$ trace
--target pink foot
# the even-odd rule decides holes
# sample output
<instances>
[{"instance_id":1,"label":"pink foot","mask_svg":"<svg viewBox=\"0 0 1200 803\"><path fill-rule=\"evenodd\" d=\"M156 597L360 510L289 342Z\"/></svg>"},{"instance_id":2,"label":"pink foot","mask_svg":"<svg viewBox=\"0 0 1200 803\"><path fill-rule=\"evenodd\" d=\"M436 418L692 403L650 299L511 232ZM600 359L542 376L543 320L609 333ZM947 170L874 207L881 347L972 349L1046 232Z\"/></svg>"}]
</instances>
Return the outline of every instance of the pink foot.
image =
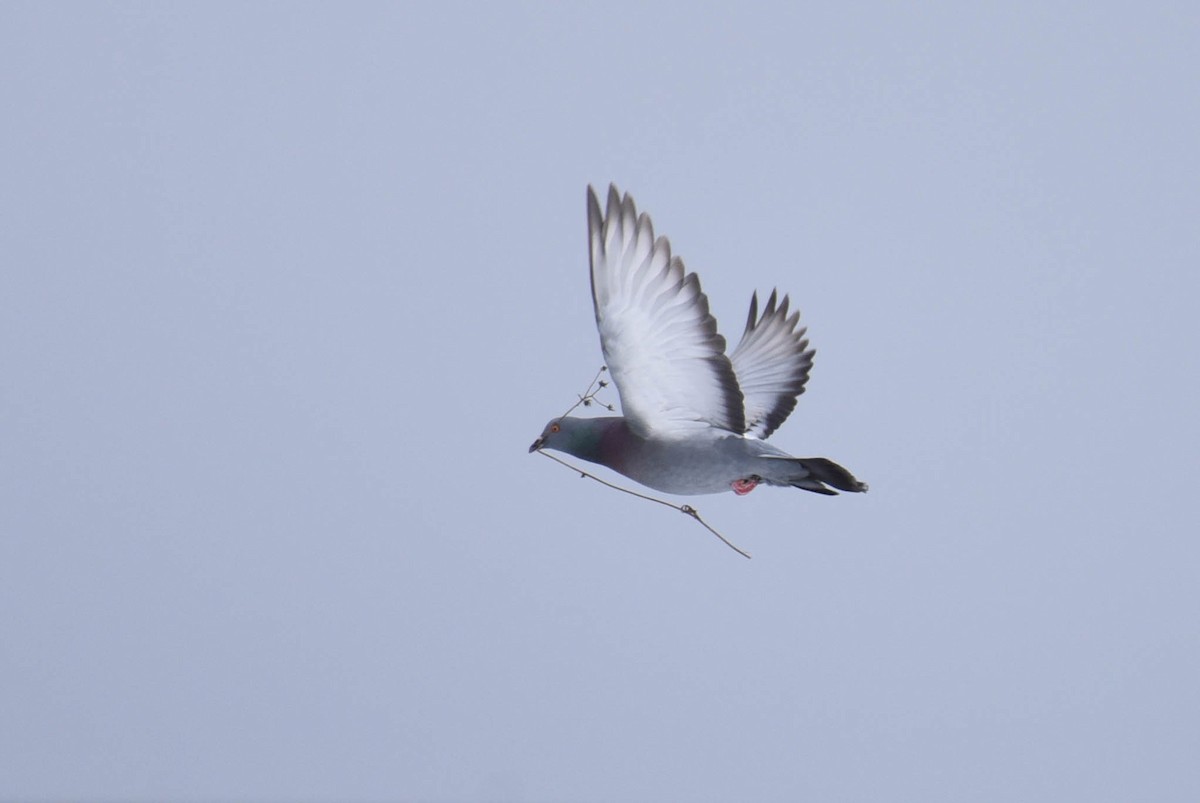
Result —
<instances>
[{"instance_id":1,"label":"pink foot","mask_svg":"<svg viewBox=\"0 0 1200 803\"><path fill-rule=\"evenodd\" d=\"M735 494L741 496L749 493L759 484L759 479L755 477L745 479L739 479L735 480L731 483L731 487Z\"/></svg>"}]
</instances>

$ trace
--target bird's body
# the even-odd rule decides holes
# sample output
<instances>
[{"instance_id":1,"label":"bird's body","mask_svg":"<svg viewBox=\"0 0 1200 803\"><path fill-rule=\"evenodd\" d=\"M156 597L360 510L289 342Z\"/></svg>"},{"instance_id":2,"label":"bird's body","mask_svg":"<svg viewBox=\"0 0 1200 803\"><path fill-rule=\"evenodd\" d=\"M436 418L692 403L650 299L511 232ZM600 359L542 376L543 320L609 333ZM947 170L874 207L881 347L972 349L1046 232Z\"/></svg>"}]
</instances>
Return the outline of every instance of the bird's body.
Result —
<instances>
[{"instance_id":1,"label":"bird's body","mask_svg":"<svg viewBox=\"0 0 1200 803\"><path fill-rule=\"evenodd\" d=\"M752 300L747 326L738 347L728 356L695 274L687 273L665 238L655 238L649 216L638 215L632 199L610 186L606 213L602 214L594 191L589 186L588 209L593 300L606 363L621 398L623 416L592 418L563 417L552 420L529 450L555 449L608 467L654 490L681 495L711 494L732 490L741 496L760 484L796 487L823 494L866 491L866 487L842 467L824 458L795 458L764 441L787 418L807 382L813 356L797 313L788 314L788 298L778 304L773 292L760 317L756 295Z\"/></svg>"},{"instance_id":2,"label":"bird's body","mask_svg":"<svg viewBox=\"0 0 1200 803\"><path fill-rule=\"evenodd\" d=\"M622 416L592 418L563 417L551 422L548 428L558 426L558 431L544 435L549 441L537 447L550 446L588 461L606 466L652 489L677 495L695 495L719 493L731 490L744 494L758 484L799 487L823 493L831 493L820 483L825 482L846 491L862 490L861 484L839 467L821 458L796 458L764 441L717 430L707 431L686 439L664 439L641 436L634 432Z\"/></svg>"}]
</instances>

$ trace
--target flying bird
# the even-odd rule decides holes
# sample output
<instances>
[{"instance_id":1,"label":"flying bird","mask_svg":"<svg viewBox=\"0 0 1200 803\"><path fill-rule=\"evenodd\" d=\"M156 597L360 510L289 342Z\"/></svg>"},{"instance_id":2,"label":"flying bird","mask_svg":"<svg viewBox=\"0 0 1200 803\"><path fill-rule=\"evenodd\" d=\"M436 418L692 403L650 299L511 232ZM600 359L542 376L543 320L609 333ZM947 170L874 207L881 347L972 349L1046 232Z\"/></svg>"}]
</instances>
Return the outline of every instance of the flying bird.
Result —
<instances>
[{"instance_id":1,"label":"flying bird","mask_svg":"<svg viewBox=\"0 0 1200 803\"><path fill-rule=\"evenodd\" d=\"M745 330L737 347L729 355L696 274L688 272L664 236L656 238L650 216L638 213L633 198L610 185L604 212L592 186L588 188L587 205L591 287L603 355L620 398L622 416L584 418L565 416L551 420L529 450L553 449L610 468L650 488L671 494L694 495L727 492L745 496L760 484L793 487L827 495L868 490L848 470L826 458L795 458L765 441L788 418L807 383L815 354L786 295L780 302L774 290L760 314L757 293L753 294Z\"/></svg>"}]
</instances>

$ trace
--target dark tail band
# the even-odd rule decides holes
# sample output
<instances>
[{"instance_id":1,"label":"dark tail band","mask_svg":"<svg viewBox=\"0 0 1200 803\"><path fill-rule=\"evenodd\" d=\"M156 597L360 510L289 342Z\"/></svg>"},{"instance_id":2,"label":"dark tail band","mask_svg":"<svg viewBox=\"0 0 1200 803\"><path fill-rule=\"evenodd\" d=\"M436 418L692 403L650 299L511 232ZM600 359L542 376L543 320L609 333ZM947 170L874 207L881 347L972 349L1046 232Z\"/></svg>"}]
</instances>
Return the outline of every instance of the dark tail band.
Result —
<instances>
[{"instance_id":1,"label":"dark tail band","mask_svg":"<svg viewBox=\"0 0 1200 803\"><path fill-rule=\"evenodd\" d=\"M806 470L808 476L789 482L794 487L827 495L836 495L837 492L825 486L827 485L842 491L855 493L868 491L868 485L859 481L847 470L827 458L796 458L795 462Z\"/></svg>"}]
</instances>

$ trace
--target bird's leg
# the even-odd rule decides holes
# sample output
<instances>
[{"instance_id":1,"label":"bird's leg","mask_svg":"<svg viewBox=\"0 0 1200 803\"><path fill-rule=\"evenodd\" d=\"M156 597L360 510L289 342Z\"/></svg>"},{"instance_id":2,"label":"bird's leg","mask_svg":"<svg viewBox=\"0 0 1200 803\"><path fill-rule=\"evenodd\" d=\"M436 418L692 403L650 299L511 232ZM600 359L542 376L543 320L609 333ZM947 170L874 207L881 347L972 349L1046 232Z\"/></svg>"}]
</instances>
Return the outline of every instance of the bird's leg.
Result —
<instances>
[{"instance_id":1,"label":"bird's leg","mask_svg":"<svg viewBox=\"0 0 1200 803\"><path fill-rule=\"evenodd\" d=\"M749 493L761 482L761 477L752 474L750 477L743 479L736 479L731 484L731 488L735 494L741 496Z\"/></svg>"}]
</instances>

